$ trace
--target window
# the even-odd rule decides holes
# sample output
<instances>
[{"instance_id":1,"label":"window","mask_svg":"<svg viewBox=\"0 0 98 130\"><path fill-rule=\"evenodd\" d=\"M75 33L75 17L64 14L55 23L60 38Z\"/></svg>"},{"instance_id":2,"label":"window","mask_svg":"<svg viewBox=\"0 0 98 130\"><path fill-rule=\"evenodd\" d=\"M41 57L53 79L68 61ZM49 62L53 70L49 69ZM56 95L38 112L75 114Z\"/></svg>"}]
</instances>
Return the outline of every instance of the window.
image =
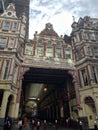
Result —
<instances>
[{"instance_id":1,"label":"window","mask_svg":"<svg viewBox=\"0 0 98 130\"><path fill-rule=\"evenodd\" d=\"M8 21L4 23L3 29L8 31L10 28L10 21L9 23Z\"/></svg>"},{"instance_id":2,"label":"window","mask_svg":"<svg viewBox=\"0 0 98 130\"><path fill-rule=\"evenodd\" d=\"M37 53L38 56L43 56L44 53L43 50L44 52L43 47L37 47L37 51L36 49Z\"/></svg>"},{"instance_id":3,"label":"window","mask_svg":"<svg viewBox=\"0 0 98 130\"><path fill-rule=\"evenodd\" d=\"M98 40L98 32L96 32L95 35L96 40Z\"/></svg>"},{"instance_id":4,"label":"window","mask_svg":"<svg viewBox=\"0 0 98 130\"><path fill-rule=\"evenodd\" d=\"M55 57L60 58L62 57L62 49L60 48L56 48L56 50L55 54L56 52Z\"/></svg>"},{"instance_id":5,"label":"window","mask_svg":"<svg viewBox=\"0 0 98 130\"><path fill-rule=\"evenodd\" d=\"M0 37L0 48L5 48L6 46L6 38L2 37L1 39Z\"/></svg>"},{"instance_id":6,"label":"window","mask_svg":"<svg viewBox=\"0 0 98 130\"><path fill-rule=\"evenodd\" d=\"M95 67L93 66L91 67L93 79L95 83L98 83L97 81L97 77Z\"/></svg>"},{"instance_id":7,"label":"window","mask_svg":"<svg viewBox=\"0 0 98 130\"><path fill-rule=\"evenodd\" d=\"M12 31L15 31L13 32L17 31L17 23L15 21L13 24Z\"/></svg>"},{"instance_id":8,"label":"window","mask_svg":"<svg viewBox=\"0 0 98 130\"><path fill-rule=\"evenodd\" d=\"M10 61L8 60L6 60L5 63L5 68L4 75L3 79L6 79L8 75L8 70Z\"/></svg>"},{"instance_id":9,"label":"window","mask_svg":"<svg viewBox=\"0 0 98 130\"><path fill-rule=\"evenodd\" d=\"M84 86L88 85L88 81L87 74L84 68L83 70L81 70L83 80Z\"/></svg>"},{"instance_id":10,"label":"window","mask_svg":"<svg viewBox=\"0 0 98 130\"><path fill-rule=\"evenodd\" d=\"M30 55L34 54L33 53L33 46L31 45L26 45L25 52L25 54Z\"/></svg>"},{"instance_id":11,"label":"window","mask_svg":"<svg viewBox=\"0 0 98 130\"><path fill-rule=\"evenodd\" d=\"M8 48L13 48L14 46L14 40L15 42L14 38L10 38L9 41Z\"/></svg>"},{"instance_id":12,"label":"window","mask_svg":"<svg viewBox=\"0 0 98 130\"><path fill-rule=\"evenodd\" d=\"M0 59L0 69L1 71L2 63L2 59Z\"/></svg>"},{"instance_id":13,"label":"window","mask_svg":"<svg viewBox=\"0 0 98 130\"><path fill-rule=\"evenodd\" d=\"M38 45L42 45L42 39L39 39L37 43Z\"/></svg>"},{"instance_id":14,"label":"window","mask_svg":"<svg viewBox=\"0 0 98 130\"><path fill-rule=\"evenodd\" d=\"M53 43L49 40L47 44L49 46L53 45L51 44Z\"/></svg>"},{"instance_id":15,"label":"window","mask_svg":"<svg viewBox=\"0 0 98 130\"><path fill-rule=\"evenodd\" d=\"M49 57L53 57L53 48L46 48L46 56Z\"/></svg>"},{"instance_id":16,"label":"window","mask_svg":"<svg viewBox=\"0 0 98 130\"><path fill-rule=\"evenodd\" d=\"M93 50L94 56L98 56L98 48L96 47L94 47Z\"/></svg>"},{"instance_id":17,"label":"window","mask_svg":"<svg viewBox=\"0 0 98 130\"><path fill-rule=\"evenodd\" d=\"M83 39L86 40L88 39L87 34L87 32L83 32Z\"/></svg>"},{"instance_id":18,"label":"window","mask_svg":"<svg viewBox=\"0 0 98 130\"><path fill-rule=\"evenodd\" d=\"M65 49L65 58L67 59L71 59L71 50L69 49Z\"/></svg>"},{"instance_id":19,"label":"window","mask_svg":"<svg viewBox=\"0 0 98 130\"><path fill-rule=\"evenodd\" d=\"M89 32L88 36L89 34L89 39L91 40L95 40L95 36L93 32Z\"/></svg>"},{"instance_id":20,"label":"window","mask_svg":"<svg viewBox=\"0 0 98 130\"><path fill-rule=\"evenodd\" d=\"M59 46L63 45L62 44L62 42L58 41L57 41L56 45Z\"/></svg>"}]
</instances>

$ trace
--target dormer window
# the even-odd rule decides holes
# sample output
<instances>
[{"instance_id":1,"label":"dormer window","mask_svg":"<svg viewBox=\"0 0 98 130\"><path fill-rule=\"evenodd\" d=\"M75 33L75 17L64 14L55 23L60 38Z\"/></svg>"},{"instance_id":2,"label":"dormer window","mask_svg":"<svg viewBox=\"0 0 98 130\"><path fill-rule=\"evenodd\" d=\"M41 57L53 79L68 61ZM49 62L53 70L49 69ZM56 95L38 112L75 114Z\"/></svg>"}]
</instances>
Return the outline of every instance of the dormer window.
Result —
<instances>
[{"instance_id":1,"label":"dormer window","mask_svg":"<svg viewBox=\"0 0 98 130\"><path fill-rule=\"evenodd\" d=\"M10 22L6 21L4 23L3 30L7 30L7 32L10 28Z\"/></svg>"}]
</instances>

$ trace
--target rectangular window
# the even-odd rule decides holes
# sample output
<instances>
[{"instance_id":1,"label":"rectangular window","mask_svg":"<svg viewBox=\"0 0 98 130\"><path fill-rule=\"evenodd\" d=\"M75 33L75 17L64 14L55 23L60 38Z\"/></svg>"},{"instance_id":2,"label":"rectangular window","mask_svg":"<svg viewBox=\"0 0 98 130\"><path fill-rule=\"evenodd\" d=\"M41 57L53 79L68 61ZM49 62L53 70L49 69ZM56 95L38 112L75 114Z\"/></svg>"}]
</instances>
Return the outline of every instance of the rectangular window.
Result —
<instances>
[{"instance_id":1,"label":"rectangular window","mask_svg":"<svg viewBox=\"0 0 98 130\"><path fill-rule=\"evenodd\" d=\"M94 56L98 56L98 48L96 46L95 48L94 46L93 51Z\"/></svg>"},{"instance_id":2,"label":"rectangular window","mask_svg":"<svg viewBox=\"0 0 98 130\"><path fill-rule=\"evenodd\" d=\"M98 40L98 32L96 32L95 35L96 40Z\"/></svg>"},{"instance_id":3,"label":"rectangular window","mask_svg":"<svg viewBox=\"0 0 98 130\"><path fill-rule=\"evenodd\" d=\"M65 49L65 58L67 59L71 59L71 50L69 49Z\"/></svg>"},{"instance_id":4,"label":"rectangular window","mask_svg":"<svg viewBox=\"0 0 98 130\"><path fill-rule=\"evenodd\" d=\"M37 47L36 52L37 50L37 56L43 56L44 54L43 50L44 52L43 47Z\"/></svg>"},{"instance_id":5,"label":"rectangular window","mask_svg":"<svg viewBox=\"0 0 98 130\"><path fill-rule=\"evenodd\" d=\"M18 23L14 22L12 27L12 31L16 32L17 30L17 24Z\"/></svg>"},{"instance_id":6,"label":"rectangular window","mask_svg":"<svg viewBox=\"0 0 98 130\"><path fill-rule=\"evenodd\" d=\"M5 48L6 46L6 38L2 37L0 39L0 48Z\"/></svg>"},{"instance_id":7,"label":"rectangular window","mask_svg":"<svg viewBox=\"0 0 98 130\"><path fill-rule=\"evenodd\" d=\"M30 55L34 54L33 53L33 46L29 45L26 45L25 50L25 54Z\"/></svg>"},{"instance_id":8,"label":"rectangular window","mask_svg":"<svg viewBox=\"0 0 98 130\"><path fill-rule=\"evenodd\" d=\"M3 28L3 30L7 30L7 32L10 28L10 22L6 21L5 22Z\"/></svg>"},{"instance_id":9,"label":"rectangular window","mask_svg":"<svg viewBox=\"0 0 98 130\"><path fill-rule=\"evenodd\" d=\"M6 60L5 64L5 68L4 75L3 79L6 79L8 75L8 72L10 60Z\"/></svg>"},{"instance_id":10,"label":"rectangular window","mask_svg":"<svg viewBox=\"0 0 98 130\"><path fill-rule=\"evenodd\" d=\"M62 52L61 48L56 48L55 57L60 58L62 57Z\"/></svg>"},{"instance_id":11,"label":"rectangular window","mask_svg":"<svg viewBox=\"0 0 98 130\"><path fill-rule=\"evenodd\" d=\"M98 83L97 80L96 70L94 66L91 67L93 79L95 83Z\"/></svg>"},{"instance_id":12,"label":"rectangular window","mask_svg":"<svg viewBox=\"0 0 98 130\"><path fill-rule=\"evenodd\" d=\"M53 57L53 48L46 48L46 56L49 57Z\"/></svg>"},{"instance_id":13,"label":"rectangular window","mask_svg":"<svg viewBox=\"0 0 98 130\"><path fill-rule=\"evenodd\" d=\"M83 70L81 70L83 80L84 86L88 85L88 81L87 74L84 68Z\"/></svg>"},{"instance_id":14,"label":"rectangular window","mask_svg":"<svg viewBox=\"0 0 98 130\"><path fill-rule=\"evenodd\" d=\"M90 41L91 40L95 40L95 36L93 32L89 32L88 34L89 36Z\"/></svg>"},{"instance_id":15,"label":"rectangular window","mask_svg":"<svg viewBox=\"0 0 98 130\"><path fill-rule=\"evenodd\" d=\"M1 71L2 63L2 59L0 59L0 69Z\"/></svg>"},{"instance_id":16,"label":"rectangular window","mask_svg":"<svg viewBox=\"0 0 98 130\"><path fill-rule=\"evenodd\" d=\"M83 32L83 38L84 40L88 40L87 32Z\"/></svg>"},{"instance_id":17,"label":"rectangular window","mask_svg":"<svg viewBox=\"0 0 98 130\"><path fill-rule=\"evenodd\" d=\"M11 38L9 39L8 48L13 48L14 47L14 43L15 39L13 38Z\"/></svg>"}]
</instances>

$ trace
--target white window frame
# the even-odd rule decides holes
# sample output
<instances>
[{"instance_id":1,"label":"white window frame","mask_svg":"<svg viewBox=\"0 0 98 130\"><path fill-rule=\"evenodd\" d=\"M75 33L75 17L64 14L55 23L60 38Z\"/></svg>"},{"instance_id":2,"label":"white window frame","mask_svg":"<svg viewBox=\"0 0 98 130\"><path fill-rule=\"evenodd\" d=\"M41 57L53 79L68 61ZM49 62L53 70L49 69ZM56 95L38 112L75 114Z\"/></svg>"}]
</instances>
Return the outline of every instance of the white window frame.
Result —
<instances>
[{"instance_id":1,"label":"white window frame","mask_svg":"<svg viewBox=\"0 0 98 130\"><path fill-rule=\"evenodd\" d=\"M6 47L7 39L6 37L0 37L0 48L5 48Z\"/></svg>"}]
</instances>

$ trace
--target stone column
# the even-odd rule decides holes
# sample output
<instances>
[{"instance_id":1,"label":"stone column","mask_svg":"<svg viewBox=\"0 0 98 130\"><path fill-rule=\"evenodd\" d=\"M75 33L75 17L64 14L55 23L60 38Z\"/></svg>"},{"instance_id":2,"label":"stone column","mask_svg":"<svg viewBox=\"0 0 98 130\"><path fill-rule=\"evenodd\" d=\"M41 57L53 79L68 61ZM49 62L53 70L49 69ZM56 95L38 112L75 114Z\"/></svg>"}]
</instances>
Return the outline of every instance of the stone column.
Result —
<instances>
[{"instance_id":1,"label":"stone column","mask_svg":"<svg viewBox=\"0 0 98 130\"><path fill-rule=\"evenodd\" d=\"M71 74L73 78L74 88L75 86L76 97L77 105L80 104L80 100L79 91L80 86L79 85L77 77L78 75L77 76L77 71L73 70L74 71L69 71L69 74Z\"/></svg>"},{"instance_id":2,"label":"stone column","mask_svg":"<svg viewBox=\"0 0 98 130\"><path fill-rule=\"evenodd\" d=\"M5 117L6 109L8 100L9 92L8 93L5 89L3 96L1 108L0 117L3 118Z\"/></svg>"}]
</instances>

